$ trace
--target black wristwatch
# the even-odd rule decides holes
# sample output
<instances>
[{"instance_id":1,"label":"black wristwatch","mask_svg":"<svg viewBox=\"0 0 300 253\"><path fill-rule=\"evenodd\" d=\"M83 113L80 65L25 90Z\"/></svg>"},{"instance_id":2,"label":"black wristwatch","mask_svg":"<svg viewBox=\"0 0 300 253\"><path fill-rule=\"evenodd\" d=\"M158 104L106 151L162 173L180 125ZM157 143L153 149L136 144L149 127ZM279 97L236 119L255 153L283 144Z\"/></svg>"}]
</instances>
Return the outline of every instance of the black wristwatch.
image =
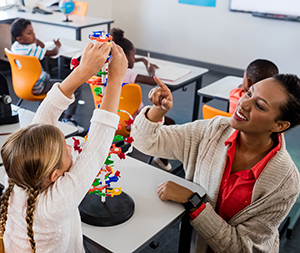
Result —
<instances>
[{"instance_id":1,"label":"black wristwatch","mask_svg":"<svg viewBox=\"0 0 300 253\"><path fill-rule=\"evenodd\" d=\"M188 212L192 212L201 206L204 201L204 197L202 197L196 192L195 192L189 197L188 202L184 203L183 204L184 207Z\"/></svg>"}]
</instances>

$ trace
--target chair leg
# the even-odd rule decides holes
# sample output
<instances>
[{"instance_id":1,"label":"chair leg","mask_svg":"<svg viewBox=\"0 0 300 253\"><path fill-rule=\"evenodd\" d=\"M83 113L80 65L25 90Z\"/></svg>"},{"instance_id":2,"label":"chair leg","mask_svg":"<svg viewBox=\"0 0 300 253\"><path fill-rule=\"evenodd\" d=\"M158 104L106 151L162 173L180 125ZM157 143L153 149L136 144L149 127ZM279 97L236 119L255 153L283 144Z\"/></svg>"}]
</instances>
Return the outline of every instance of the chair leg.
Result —
<instances>
[{"instance_id":1,"label":"chair leg","mask_svg":"<svg viewBox=\"0 0 300 253\"><path fill-rule=\"evenodd\" d=\"M21 102L22 104L23 99L19 99L19 100L16 105L19 106L20 106Z\"/></svg>"}]
</instances>

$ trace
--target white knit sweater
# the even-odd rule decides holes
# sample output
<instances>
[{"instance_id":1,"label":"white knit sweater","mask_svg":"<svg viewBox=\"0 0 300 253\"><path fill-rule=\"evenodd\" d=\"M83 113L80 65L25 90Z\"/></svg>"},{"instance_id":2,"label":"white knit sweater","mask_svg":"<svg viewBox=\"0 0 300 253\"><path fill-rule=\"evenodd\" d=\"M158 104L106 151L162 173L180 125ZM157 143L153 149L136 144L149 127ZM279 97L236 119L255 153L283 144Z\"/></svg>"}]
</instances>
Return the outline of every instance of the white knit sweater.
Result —
<instances>
[{"instance_id":1,"label":"white knit sweater","mask_svg":"<svg viewBox=\"0 0 300 253\"><path fill-rule=\"evenodd\" d=\"M45 191L39 195L37 200L33 218L33 229L37 252L42 253L84 252L80 217L78 207L81 201L84 197L102 165L105 161L119 121L119 116L101 109L95 109L92 117L88 140L83 147L83 151L77 158L69 172L67 172ZM27 234L27 228L25 220L28 195L22 188L15 186L12 192L9 203L8 216L4 238L5 253L16 252L31 252L30 245ZM56 84L47 95L45 99L38 109L34 119L32 123L40 123L55 124L62 113L74 99L70 99L64 96Z\"/></svg>"},{"instance_id":2,"label":"white knit sweater","mask_svg":"<svg viewBox=\"0 0 300 253\"><path fill-rule=\"evenodd\" d=\"M206 208L191 223L194 228L191 252L207 252L207 243L216 252L278 252L279 241L278 232L278 227L288 213L295 202L300 191L300 180L299 173L285 147L284 135L281 135L282 141L280 149L269 161L259 176L254 186L251 204L240 211L226 223L214 210L216 206L220 185L227 159L227 147L224 143L235 130L229 124L229 119L224 117L217 117L211 120L200 120L182 125L163 126L163 122L153 123L146 119L145 112L149 107L145 107L137 117L131 129L131 134L135 140L134 146L142 152L150 155L179 160L183 163L187 179L199 184L207 190Z\"/></svg>"}]
</instances>

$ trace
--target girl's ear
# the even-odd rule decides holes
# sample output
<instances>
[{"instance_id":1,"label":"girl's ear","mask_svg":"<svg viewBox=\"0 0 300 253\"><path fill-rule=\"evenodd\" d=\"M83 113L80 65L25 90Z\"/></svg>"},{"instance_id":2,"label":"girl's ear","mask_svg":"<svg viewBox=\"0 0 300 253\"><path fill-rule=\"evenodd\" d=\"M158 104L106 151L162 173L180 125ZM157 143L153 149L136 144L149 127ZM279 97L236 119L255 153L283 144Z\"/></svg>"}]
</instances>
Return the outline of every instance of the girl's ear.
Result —
<instances>
[{"instance_id":1,"label":"girl's ear","mask_svg":"<svg viewBox=\"0 0 300 253\"><path fill-rule=\"evenodd\" d=\"M50 176L50 180L52 183L56 182L59 177L59 174L57 169L53 171Z\"/></svg>"}]
</instances>

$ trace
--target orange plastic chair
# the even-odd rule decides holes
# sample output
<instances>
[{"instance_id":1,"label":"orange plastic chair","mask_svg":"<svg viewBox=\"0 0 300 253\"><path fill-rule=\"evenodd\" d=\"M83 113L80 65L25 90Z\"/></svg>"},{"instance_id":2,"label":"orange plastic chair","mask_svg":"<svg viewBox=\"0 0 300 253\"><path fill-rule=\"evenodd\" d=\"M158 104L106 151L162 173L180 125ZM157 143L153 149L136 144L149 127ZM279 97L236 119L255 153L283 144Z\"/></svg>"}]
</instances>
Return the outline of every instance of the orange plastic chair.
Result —
<instances>
[{"instance_id":1,"label":"orange plastic chair","mask_svg":"<svg viewBox=\"0 0 300 253\"><path fill-rule=\"evenodd\" d=\"M128 112L132 116L138 109L142 101L142 92L140 86L137 84L131 83L123 86L121 91L121 95L119 105L119 110L123 110ZM116 134L124 137L128 137L130 134L130 132L126 130L126 126L121 126L121 129L116 131ZM98 108L99 100L99 96L97 96L95 91L93 90L98 86L92 85L90 85L92 92L95 105L95 108ZM120 121L121 123L127 125L124 123L130 119L130 118L128 114L123 112L117 112L120 117Z\"/></svg>"},{"instance_id":2,"label":"orange plastic chair","mask_svg":"<svg viewBox=\"0 0 300 253\"><path fill-rule=\"evenodd\" d=\"M33 95L32 91L33 87L37 81L42 71L40 62L37 58L33 56L29 56L14 54L6 48L4 50L10 63L12 75L12 82L15 93L20 99L17 104L18 107L23 100L36 101L42 101L46 96L46 94ZM19 62L19 66L17 65L17 61Z\"/></svg>"},{"instance_id":3,"label":"orange plastic chair","mask_svg":"<svg viewBox=\"0 0 300 253\"><path fill-rule=\"evenodd\" d=\"M88 8L88 3L79 1L74 1L75 7L74 11L70 14L77 15L85 16Z\"/></svg>"},{"instance_id":4,"label":"orange plastic chair","mask_svg":"<svg viewBox=\"0 0 300 253\"><path fill-rule=\"evenodd\" d=\"M231 117L232 115L233 114L217 109L205 104L205 105L202 106L202 109L203 119L210 119L216 116L217 116L221 115L219 116Z\"/></svg>"}]
</instances>

